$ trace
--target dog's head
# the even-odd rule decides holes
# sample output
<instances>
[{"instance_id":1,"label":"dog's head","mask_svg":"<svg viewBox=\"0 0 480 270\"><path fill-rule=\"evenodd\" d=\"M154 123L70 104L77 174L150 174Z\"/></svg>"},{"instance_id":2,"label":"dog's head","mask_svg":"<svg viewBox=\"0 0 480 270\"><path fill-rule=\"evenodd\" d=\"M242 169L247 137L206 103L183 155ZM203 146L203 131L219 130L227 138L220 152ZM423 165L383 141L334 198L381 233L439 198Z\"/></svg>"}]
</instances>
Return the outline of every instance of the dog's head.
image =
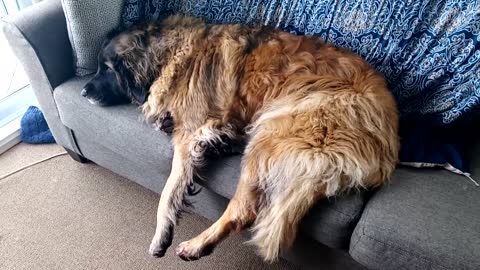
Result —
<instances>
[{"instance_id":1,"label":"dog's head","mask_svg":"<svg viewBox=\"0 0 480 270\"><path fill-rule=\"evenodd\" d=\"M148 96L149 87L153 80L154 74L152 65L149 61L147 38L148 33L137 30L110 34L106 41L103 43L102 48L98 55L98 68L95 75L84 87L80 94L85 97L93 104L104 106L114 105L132 102L137 105L143 104L146 100Z\"/></svg>"},{"instance_id":2,"label":"dog's head","mask_svg":"<svg viewBox=\"0 0 480 270\"><path fill-rule=\"evenodd\" d=\"M203 21L199 19L181 16L171 16L160 22L136 25L126 30L115 30L109 34L98 55L98 69L92 80L88 82L82 90L81 95L87 98L92 103L105 106L131 102L138 105L144 104L148 97L150 87L161 71L173 56L172 52L176 52L184 44L185 40L191 39L192 29L198 28L197 34L201 37Z\"/></svg>"}]
</instances>

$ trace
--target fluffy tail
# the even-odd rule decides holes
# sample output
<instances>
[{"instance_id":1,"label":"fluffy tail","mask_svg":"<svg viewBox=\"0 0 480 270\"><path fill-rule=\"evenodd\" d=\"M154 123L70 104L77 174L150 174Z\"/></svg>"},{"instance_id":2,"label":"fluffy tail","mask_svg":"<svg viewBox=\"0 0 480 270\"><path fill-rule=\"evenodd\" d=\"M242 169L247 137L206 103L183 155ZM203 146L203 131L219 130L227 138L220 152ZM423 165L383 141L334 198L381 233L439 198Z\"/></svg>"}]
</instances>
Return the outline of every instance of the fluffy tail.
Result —
<instances>
[{"instance_id":1,"label":"fluffy tail","mask_svg":"<svg viewBox=\"0 0 480 270\"><path fill-rule=\"evenodd\" d=\"M369 169L363 170L361 166L353 166L350 160L342 155L319 153L309 150L292 149L291 151L285 151L274 161L270 160L270 166L266 166L262 169L261 160L259 168L260 174L259 189L265 197L262 204L258 206L256 220L252 227L253 237L249 242L257 246L260 254L266 261L275 261L283 251L289 248L295 239L299 223L315 203L322 198L335 195L348 188L363 186L362 178L367 180ZM285 141L276 145L286 143Z\"/></svg>"},{"instance_id":2,"label":"fluffy tail","mask_svg":"<svg viewBox=\"0 0 480 270\"><path fill-rule=\"evenodd\" d=\"M249 243L254 244L258 249L259 254L268 262L272 262L276 260L280 254L291 246L296 236L299 223L316 201L320 193L308 185L301 187L288 189L283 192L279 196L259 210L256 220L252 228L253 236Z\"/></svg>"}]
</instances>

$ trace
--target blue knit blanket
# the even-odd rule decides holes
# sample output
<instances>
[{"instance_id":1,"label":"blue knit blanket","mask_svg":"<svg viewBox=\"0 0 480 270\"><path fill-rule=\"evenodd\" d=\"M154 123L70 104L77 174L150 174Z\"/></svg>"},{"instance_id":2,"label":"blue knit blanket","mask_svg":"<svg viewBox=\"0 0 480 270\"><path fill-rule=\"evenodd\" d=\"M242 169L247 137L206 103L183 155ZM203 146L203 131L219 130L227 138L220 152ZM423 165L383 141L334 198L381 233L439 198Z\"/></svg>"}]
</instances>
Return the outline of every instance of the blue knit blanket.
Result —
<instances>
[{"instance_id":1,"label":"blue knit blanket","mask_svg":"<svg viewBox=\"0 0 480 270\"><path fill-rule=\"evenodd\" d=\"M127 26L140 21L153 21L174 13L178 13L205 18L210 23L240 23L252 25L264 24L297 34L316 35L331 43L348 48L361 55L378 70L383 73L397 101L401 115L401 129L402 143L401 160L407 162L422 162L440 164L449 163L461 170L467 170L464 154L467 130L480 110L480 0L302 0L144 0L126 0L122 22Z\"/></svg>"},{"instance_id":2,"label":"blue knit blanket","mask_svg":"<svg viewBox=\"0 0 480 270\"><path fill-rule=\"evenodd\" d=\"M21 130L20 135L23 142L31 144L40 144L55 143L55 140L50 130L42 112L40 109L34 106L30 106L27 110L23 116L21 120Z\"/></svg>"}]
</instances>

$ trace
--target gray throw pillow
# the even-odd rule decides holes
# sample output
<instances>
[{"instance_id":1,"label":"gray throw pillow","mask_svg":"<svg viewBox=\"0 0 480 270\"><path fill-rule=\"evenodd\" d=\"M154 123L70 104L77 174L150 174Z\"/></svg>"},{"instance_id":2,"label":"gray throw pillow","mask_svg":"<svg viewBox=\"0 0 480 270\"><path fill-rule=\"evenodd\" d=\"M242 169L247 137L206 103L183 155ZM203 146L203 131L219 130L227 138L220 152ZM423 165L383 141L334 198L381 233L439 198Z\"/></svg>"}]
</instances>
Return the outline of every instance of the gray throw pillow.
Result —
<instances>
[{"instance_id":1,"label":"gray throw pillow","mask_svg":"<svg viewBox=\"0 0 480 270\"><path fill-rule=\"evenodd\" d=\"M62 0L62 5L65 15L67 23L69 38L73 49L73 53L76 75L82 76L94 73L97 67L97 55L101 47L103 41L108 33L119 25L121 21L124 0Z\"/></svg>"}]
</instances>

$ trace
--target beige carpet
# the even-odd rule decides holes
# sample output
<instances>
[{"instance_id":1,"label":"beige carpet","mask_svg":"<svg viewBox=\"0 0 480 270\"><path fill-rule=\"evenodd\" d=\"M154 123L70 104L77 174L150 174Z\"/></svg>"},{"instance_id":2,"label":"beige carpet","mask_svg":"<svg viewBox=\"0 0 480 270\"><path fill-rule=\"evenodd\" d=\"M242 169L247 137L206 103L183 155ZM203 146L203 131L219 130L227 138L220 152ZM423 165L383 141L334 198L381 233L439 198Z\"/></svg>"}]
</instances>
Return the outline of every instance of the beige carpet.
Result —
<instances>
[{"instance_id":1,"label":"beige carpet","mask_svg":"<svg viewBox=\"0 0 480 270\"><path fill-rule=\"evenodd\" d=\"M147 247L154 231L156 206L158 195L107 170L93 164L81 164L74 161L68 156L61 156L24 170L0 181L0 269L170 269L174 270L189 269L295 269L292 265L283 260L273 265L264 264L255 254L253 248L243 244L243 239L239 236L230 237L217 248L212 255L195 262L185 262L174 256L174 247L180 242L195 236L210 224L208 220L192 214L186 214L176 229L174 242L164 258L156 259L147 255ZM63 151L61 147L54 145L35 146L20 144L0 156L0 176L32 162Z\"/></svg>"}]
</instances>

